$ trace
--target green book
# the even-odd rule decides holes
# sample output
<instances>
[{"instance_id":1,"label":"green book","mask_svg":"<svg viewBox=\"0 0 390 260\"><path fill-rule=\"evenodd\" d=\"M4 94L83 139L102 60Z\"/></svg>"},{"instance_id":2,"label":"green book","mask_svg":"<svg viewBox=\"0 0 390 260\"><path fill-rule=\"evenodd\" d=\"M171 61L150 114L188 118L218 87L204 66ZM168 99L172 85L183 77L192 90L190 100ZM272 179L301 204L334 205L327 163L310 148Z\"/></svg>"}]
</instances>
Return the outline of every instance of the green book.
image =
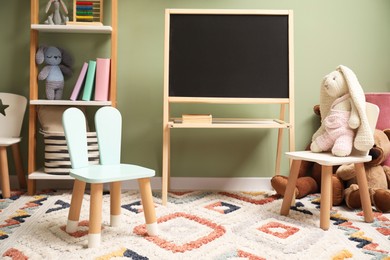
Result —
<instances>
[{"instance_id":1,"label":"green book","mask_svg":"<svg viewBox=\"0 0 390 260\"><path fill-rule=\"evenodd\" d=\"M90 101L91 100L94 87L95 78L96 68L96 61L92 60L91 59L88 63L88 69L85 81L84 90L82 97L82 100L86 101Z\"/></svg>"}]
</instances>

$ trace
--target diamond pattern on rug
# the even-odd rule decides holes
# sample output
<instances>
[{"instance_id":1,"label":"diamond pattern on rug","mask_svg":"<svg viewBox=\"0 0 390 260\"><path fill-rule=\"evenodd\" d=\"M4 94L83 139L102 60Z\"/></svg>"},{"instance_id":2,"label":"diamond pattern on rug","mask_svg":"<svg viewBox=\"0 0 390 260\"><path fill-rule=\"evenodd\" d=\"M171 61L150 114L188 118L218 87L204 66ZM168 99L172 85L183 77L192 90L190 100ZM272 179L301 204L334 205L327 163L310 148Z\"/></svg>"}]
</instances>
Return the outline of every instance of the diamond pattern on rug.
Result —
<instances>
[{"instance_id":1,"label":"diamond pattern on rug","mask_svg":"<svg viewBox=\"0 0 390 260\"><path fill-rule=\"evenodd\" d=\"M270 222L266 224L257 229L267 234L275 236L279 238L285 239L293 235L299 231L299 228L294 227L283 224L279 222Z\"/></svg>"},{"instance_id":2,"label":"diamond pattern on rug","mask_svg":"<svg viewBox=\"0 0 390 260\"><path fill-rule=\"evenodd\" d=\"M65 209L70 208L70 204L66 202L65 202L62 200L57 200L55 203L55 205L58 205L58 207L54 207L47 210L46 213L48 213L56 211Z\"/></svg>"},{"instance_id":3,"label":"diamond pattern on rug","mask_svg":"<svg viewBox=\"0 0 390 260\"><path fill-rule=\"evenodd\" d=\"M220 194L233 198L247 202L258 205L261 205L269 203L280 197L277 195L269 195L268 193L264 192L237 192L233 193L229 192L220 192Z\"/></svg>"},{"instance_id":4,"label":"diamond pattern on rug","mask_svg":"<svg viewBox=\"0 0 390 260\"><path fill-rule=\"evenodd\" d=\"M0 213L11 204L17 200L23 193L24 192L12 191L11 192L11 196L8 198L3 198L1 194L0 197Z\"/></svg>"},{"instance_id":5,"label":"diamond pattern on rug","mask_svg":"<svg viewBox=\"0 0 390 260\"><path fill-rule=\"evenodd\" d=\"M87 220L83 220L78 223L78 230L72 233L67 233L66 230L66 225L61 226L60 229L64 232L68 234L68 235L73 237L76 238L84 237L84 236L88 235L89 229L89 221ZM104 228L102 225L101 230L104 230Z\"/></svg>"},{"instance_id":6,"label":"diamond pattern on rug","mask_svg":"<svg viewBox=\"0 0 390 260\"><path fill-rule=\"evenodd\" d=\"M134 202L129 204L125 204L121 206L123 208L132 212L137 213L135 214L141 213L143 212L143 208L141 202L142 201L136 201Z\"/></svg>"},{"instance_id":7,"label":"diamond pattern on rug","mask_svg":"<svg viewBox=\"0 0 390 260\"><path fill-rule=\"evenodd\" d=\"M17 210L11 215L6 219L5 218L4 223L0 223L0 240L3 240L8 238L11 233L13 233L13 230L17 228L26 221L24 220L28 218L42 205L43 201L47 200L48 195L38 195L33 197L33 199L29 201L23 206Z\"/></svg>"},{"instance_id":8,"label":"diamond pattern on rug","mask_svg":"<svg viewBox=\"0 0 390 260\"><path fill-rule=\"evenodd\" d=\"M193 202L201 199L211 194L212 194L212 192L194 191L181 191L179 192L168 192L168 203L179 204L185 204ZM153 196L159 198L163 197L162 196L161 192L152 192Z\"/></svg>"},{"instance_id":9,"label":"diamond pattern on rug","mask_svg":"<svg viewBox=\"0 0 390 260\"><path fill-rule=\"evenodd\" d=\"M242 238L256 244L265 244L273 250L278 250L284 253L289 253L307 249L313 244L317 243L321 238L325 231L319 228L314 228L311 226L305 225L304 222L300 223L283 216L279 216L276 218L263 213L259 219L254 219L243 222L234 229L233 232Z\"/></svg>"},{"instance_id":10,"label":"diamond pattern on rug","mask_svg":"<svg viewBox=\"0 0 390 260\"><path fill-rule=\"evenodd\" d=\"M150 258L141 255L134 251L126 248L121 248L121 249L114 251L108 254L106 254L100 257L97 257L96 260L106 260L115 258L120 257L124 257L129 258L133 260L147 260Z\"/></svg>"},{"instance_id":11,"label":"diamond pattern on rug","mask_svg":"<svg viewBox=\"0 0 390 260\"><path fill-rule=\"evenodd\" d=\"M204 218L180 212L167 215L158 219L157 221L159 225L159 235L154 237L147 236L146 225L140 225L134 228L134 233L144 236L148 240L154 243L160 247L173 252L182 252L189 251L211 242L216 239L225 234L225 228Z\"/></svg>"},{"instance_id":12,"label":"diamond pattern on rug","mask_svg":"<svg viewBox=\"0 0 390 260\"><path fill-rule=\"evenodd\" d=\"M217 256L212 259L215 260L220 260L235 259L239 259L258 260L266 260L266 258L261 257L252 253L240 249L236 249L238 250L229 251Z\"/></svg>"},{"instance_id":13,"label":"diamond pattern on rug","mask_svg":"<svg viewBox=\"0 0 390 260\"><path fill-rule=\"evenodd\" d=\"M4 257L8 257L13 260L25 260L29 259L28 257L23 254L23 253L16 249L12 248L11 248L4 252L2 256Z\"/></svg>"},{"instance_id":14,"label":"diamond pattern on rug","mask_svg":"<svg viewBox=\"0 0 390 260\"><path fill-rule=\"evenodd\" d=\"M240 207L226 202L220 201L213 203L206 206L204 207L207 209L215 211L222 214L228 214L237 210L241 208Z\"/></svg>"},{"instance_id":15,"label":"diamond pattern on rug","mask_svg":"<svg viewBox=\"0 0 390 260\"><path fill-rule=\"evenodd\" d=\"M70 202L71 195L67 193L61 194L47 195L47 200L39 202L37 197L23 196L2 212L0 224L5 224L4 220L8 218L11 231L6 233L10 238L0 241L0 256L9 258L14 253L33 259L144 259L157 260L164 259L175 260L210 259L217 260L250 259L254 260L273 259L330 259L341 258L378 260L390 257L389 228L390 214L374 213L375 221L371 223L365 223L360 211L352 211L343 207L334 207L331 216L332 224L327 232L319 228L319 211L309 198L297 200L297 210L290 210L289 216L280 216L281 199L275 199L266 203L267 199L272 197L272 192L229 192L232 196L227 196L218 192L211 192L204 196L199 192L182 192L170 196L182 197L183 203L177 204L169 202L167 206L161 206L159 198L154 196L159 232L157 237L147 237L144 214L137 214L129 210L123 210L120 226L110 227L110 196L103 195L102 233L101 248L87 249L87 225L82 223L78 230L81 234L68 234L63 230L68 216L68 209L63 206ZM137 209L140 196L138 192L123 192L122 206L134 203L130 208ZM88 219L90 196L85 194L80 219ZM17 212L32 216L13 219L8 217ZM234 206L240 207L233 211Z\"/></svg>"}]
</instances>

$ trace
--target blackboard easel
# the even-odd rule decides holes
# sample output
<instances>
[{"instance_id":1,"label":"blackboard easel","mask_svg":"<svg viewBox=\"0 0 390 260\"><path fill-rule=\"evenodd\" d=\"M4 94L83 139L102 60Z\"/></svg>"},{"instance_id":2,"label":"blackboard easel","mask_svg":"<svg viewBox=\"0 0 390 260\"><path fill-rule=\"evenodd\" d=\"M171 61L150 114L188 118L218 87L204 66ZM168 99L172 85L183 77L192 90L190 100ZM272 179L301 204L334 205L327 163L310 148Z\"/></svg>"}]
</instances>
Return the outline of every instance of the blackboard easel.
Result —
<instances>
[{"instance_id":1,"label":"blackboard easel","mask_svg":"<svg viewBox=\"0 0 390 260\"><path fill-rule=\"evenodd\" d=\"M163 116L162 204L166 206L170 171L170 128L278 128L277 152L276 159L275 174L279 174L281 157L283 128L289 129L289 150L294 151L294 94L293 45L293 14L291 10L233 10L181 9L167 9L165 13L164 89ZM172 118L170 114L170 107L172 103L225 104L280 104L279 118L274 119L218 118L213 118L212 123L184 123L180 120Z\"/></svg>"}]
</instances>

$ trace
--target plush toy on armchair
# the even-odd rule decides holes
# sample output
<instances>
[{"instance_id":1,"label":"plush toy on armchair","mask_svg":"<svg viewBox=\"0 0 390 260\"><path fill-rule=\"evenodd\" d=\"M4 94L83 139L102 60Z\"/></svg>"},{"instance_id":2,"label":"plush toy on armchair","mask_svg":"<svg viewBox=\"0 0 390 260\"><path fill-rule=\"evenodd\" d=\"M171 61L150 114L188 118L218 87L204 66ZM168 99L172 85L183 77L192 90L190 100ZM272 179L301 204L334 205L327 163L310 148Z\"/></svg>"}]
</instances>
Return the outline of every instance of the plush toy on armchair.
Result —
<instances>
[{"instance_id":1,"label":"plush toy on armchair","mask_svg":"<svg viewBox=\"0 0 390 260\"><path fill-rule=\"evenodd\" d=\"M340 65L337 69L326 76L322 83L320 95L320 109L322 117L321 127L313 134L312 141L310 148L312 152L318 152L331 151L334 156L347 156L351 154L353 147L365 154L374 144L373 136L366 116L365 105L365 98L363 90L359 83L357 78L353 71L345 66Z\"/></svg>"},{"instance_id":2,"label":"plush toy on armchair","mask_svg":"<svg viewBox=\"0 0 390 260\"><path fill-rule=\"evenodd\" d=\"M38 80L46 80L46 93L47 99L52 100L58 100L62 99L63 90L64 86L64 75L69 77L72 73L71 68L73 61L71 57L68 53L61 49L56 47L51 46L49 47L43 46L38 49L36 56L36 63L41 65L44 61L46 64L41 71L38 76Z\"/></svg>"}]
</instances>

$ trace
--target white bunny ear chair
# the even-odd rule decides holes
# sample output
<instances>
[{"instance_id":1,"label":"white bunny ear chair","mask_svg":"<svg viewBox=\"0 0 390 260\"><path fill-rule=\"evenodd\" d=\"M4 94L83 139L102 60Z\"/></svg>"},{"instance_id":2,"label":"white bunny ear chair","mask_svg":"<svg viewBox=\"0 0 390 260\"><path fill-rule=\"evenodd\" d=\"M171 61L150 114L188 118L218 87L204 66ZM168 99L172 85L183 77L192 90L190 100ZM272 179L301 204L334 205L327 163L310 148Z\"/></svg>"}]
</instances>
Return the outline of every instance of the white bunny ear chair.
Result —
<instances>
[{"instance_id":1,"label":"white bunny ear chair","mask_svg":"<svg viewBox=\"0 0 390 260\"><path fill-rule=\"evenodd\" d=\"M369 123L366 113L366 102L364 92L355 74L352 70L345 66L339 65L337 69L341 71L344 76L348 86L350 95L353 102L360 118L360 126L358 127L354 141L354 148L363 153L367 153L371 149L374 144L374 138Z\"/></svg>"}]
</instances>

